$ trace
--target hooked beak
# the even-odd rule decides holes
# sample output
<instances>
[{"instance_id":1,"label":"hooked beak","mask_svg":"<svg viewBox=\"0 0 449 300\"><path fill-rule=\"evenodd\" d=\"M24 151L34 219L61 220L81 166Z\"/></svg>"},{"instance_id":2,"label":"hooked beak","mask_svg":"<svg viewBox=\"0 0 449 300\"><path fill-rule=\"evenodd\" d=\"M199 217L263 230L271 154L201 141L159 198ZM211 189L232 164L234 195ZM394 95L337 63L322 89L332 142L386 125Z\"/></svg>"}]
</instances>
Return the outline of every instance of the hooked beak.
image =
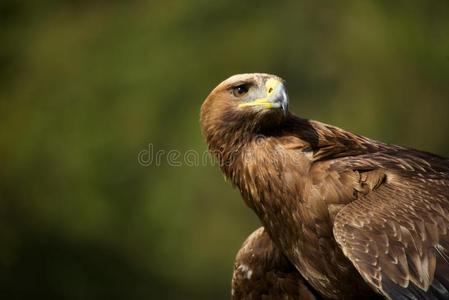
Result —
<instances>
[{"instance_id":1,"label":"hooked beak","mask_svg":"<svg viewBox=\"0 0 449 300\"><path fill-rule=\"evenodd\" d=\"M266 81L265 85L266 93L266 97L256 99L250 102L240 104L239 107L261 106L270 109L274 109L281 108L285 116L288 110L288 98L284 84L277 79L271 78Z\"/></svg>"}]
</instances>

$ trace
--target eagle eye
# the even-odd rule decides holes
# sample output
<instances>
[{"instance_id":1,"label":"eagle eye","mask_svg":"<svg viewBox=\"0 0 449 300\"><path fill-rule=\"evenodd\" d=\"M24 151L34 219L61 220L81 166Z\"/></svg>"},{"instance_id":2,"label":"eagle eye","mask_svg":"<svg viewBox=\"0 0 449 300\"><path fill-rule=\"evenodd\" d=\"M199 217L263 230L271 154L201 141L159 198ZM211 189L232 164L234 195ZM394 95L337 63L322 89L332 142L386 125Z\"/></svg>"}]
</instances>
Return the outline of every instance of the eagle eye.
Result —
<instances>
[{"instance_id":1,"label":"eagle eye","mask_svg":"<svg viewBox=\"0 0 449 300\"><path fill-rule=\"evenodd\" d=\"M240 97L248 93L248 86L246 84L242 84L237 86L232 89L232 92L235 97Z\"/></svg>"}]
</instances>

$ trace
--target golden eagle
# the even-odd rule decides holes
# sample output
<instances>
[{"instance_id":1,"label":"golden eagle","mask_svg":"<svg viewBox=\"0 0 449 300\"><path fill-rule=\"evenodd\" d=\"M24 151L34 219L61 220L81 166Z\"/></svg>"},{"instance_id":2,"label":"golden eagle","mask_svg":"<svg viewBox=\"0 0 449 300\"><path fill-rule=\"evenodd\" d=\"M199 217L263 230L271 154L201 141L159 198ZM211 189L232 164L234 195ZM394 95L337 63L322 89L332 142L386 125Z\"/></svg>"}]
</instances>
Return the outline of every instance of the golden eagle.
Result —
<instances>
[{"instance_id":1,"label":"golden eagle","mask_svg":"<svg viewBox=\"0 0 449 300\"><path fill-rule=\"evenodd\" d=\"M295 116L288 109L288 98L283 80L277 76L266 74L243 74L233 76L218 85L206 99L201 108L201 127L210 151L219 159L221 169L225 175L239 190L246 204L257 214L263 226L246 241L237 256L233 279L233 299L285 298L290 299L373 299L377 298L398 299L449 299L449 160L433 154L376 141L329 125Z\"/></svg>"}]
</instances>

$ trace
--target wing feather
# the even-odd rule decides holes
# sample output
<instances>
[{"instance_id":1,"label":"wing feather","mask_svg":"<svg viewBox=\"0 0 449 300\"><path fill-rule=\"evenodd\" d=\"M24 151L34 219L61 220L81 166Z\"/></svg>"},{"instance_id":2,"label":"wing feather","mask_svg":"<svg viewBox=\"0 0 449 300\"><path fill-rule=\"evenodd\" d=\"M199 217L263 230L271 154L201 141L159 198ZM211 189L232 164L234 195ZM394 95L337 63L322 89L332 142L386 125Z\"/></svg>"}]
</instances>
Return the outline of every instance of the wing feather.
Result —
<instances>
[{"instance_id":1,"label":"wing feather","mask_svg":"<svg viewBox=\"0 0 449 300\"><path fill-rule=\"evenodd\" d=\"M334 235L344 253L348 257L365 280L377 290L390 299L449 299L449 237L448 233L449 223L449 182L445 179L431 181L419 180L415 178L402 178L396 175L382 180L382 184L375 182L376 189L362 196L342 209L335 218L334 227Z\"/></svg>"}]
</instances>

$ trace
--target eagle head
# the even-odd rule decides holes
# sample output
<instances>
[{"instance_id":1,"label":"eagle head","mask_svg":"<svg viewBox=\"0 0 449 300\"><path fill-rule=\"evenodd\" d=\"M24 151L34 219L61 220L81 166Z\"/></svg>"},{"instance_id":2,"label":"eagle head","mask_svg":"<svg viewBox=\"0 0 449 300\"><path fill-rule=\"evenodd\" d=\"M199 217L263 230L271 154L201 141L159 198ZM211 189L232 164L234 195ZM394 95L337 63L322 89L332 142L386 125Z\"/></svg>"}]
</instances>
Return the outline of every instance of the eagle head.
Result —
<instances>
[{"instance_id":1,"label":"eagle head","mask_svg":"<svg viewBox=\"0 0 449 300\"><path fill-rule=\"evenodd\" d=\"M208 95L201 108L201 124L203 133L210 145L211 139L229 139L231 135L237 135L256 134L262 129L266 129L272 126L278 125L288 114L288 98L284 82L280 77L274 75L259 73L254 73L250 74L241 74L232 76L221 83Z\"/></svg>"}]
</instances>

